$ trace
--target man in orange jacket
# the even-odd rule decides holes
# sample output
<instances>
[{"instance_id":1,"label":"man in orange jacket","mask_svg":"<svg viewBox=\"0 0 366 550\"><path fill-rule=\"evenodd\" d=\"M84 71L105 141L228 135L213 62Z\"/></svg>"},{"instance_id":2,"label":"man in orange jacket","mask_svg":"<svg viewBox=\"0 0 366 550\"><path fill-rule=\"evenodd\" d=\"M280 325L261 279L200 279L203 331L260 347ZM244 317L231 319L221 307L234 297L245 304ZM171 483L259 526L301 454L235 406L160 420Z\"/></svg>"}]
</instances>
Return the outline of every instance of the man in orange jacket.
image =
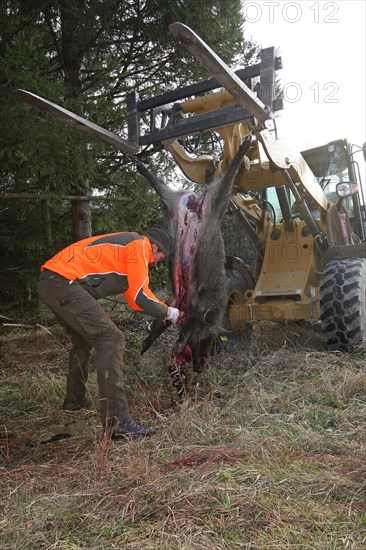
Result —
<instances>
[{"instance_id":1,"label":"man in orange jacket","mask_svg":"<svg viewBox=\"0 0 366 550\"><path fill-rule=\"evenodd\" d=\"M115 233L91 237L74 243L57 254L42 266L37 290L45 304L53 310L57 318L71 333L72 345L69 356L66 397L63 406L63 410L74 411L89 407L91 403L86 391L86 384L88 376L88 366L92 347L96 350L95 361L99 391L100 408L104 429L115 439L131 436L148 436L155 432L154 428L145 428L130 417L121 368L123 359L124 337L97 300L112 295L123 293L129 306L133 309L157 318L176 323L180 316L179 310L168 306L157 298L149 288L149 269L170 255L171 238L160 228L150 228L142 234L125 232Z\"/></svg>"}]
</instances>

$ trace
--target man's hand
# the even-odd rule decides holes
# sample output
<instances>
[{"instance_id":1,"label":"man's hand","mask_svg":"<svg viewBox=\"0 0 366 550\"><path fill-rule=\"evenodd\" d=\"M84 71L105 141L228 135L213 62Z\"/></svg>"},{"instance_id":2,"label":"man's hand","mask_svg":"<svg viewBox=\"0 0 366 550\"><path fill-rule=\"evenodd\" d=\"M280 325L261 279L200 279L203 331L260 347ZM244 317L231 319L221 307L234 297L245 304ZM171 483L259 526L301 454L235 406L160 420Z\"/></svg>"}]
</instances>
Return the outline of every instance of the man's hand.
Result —
<instances>
[{"instance_id":1,"label":"man's hand","mask_svg":"<svg viewBox=\"0 0 366 550\"><path fill-rule=\"evenodd\" d=\"M178 309L173 307L168 307L168 310L166 315L165 318L166 321L170 321L171 323L176 324L181 316L182 316L182 312Z\"/></svg>"}]
</instances>

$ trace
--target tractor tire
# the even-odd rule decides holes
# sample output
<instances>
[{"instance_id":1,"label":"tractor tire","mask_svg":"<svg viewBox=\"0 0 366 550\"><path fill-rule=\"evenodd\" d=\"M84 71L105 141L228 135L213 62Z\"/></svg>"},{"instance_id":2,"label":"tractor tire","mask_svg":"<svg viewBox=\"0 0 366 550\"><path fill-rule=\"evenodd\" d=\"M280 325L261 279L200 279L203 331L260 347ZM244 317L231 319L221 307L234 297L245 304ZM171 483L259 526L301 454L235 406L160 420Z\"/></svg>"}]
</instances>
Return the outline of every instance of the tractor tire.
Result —
<instances>
[{"instance_id":1,"label":"tractor tire","mask_svg":"<svg viewBox=\"0 0 366 550\"><path fill-rule=\"evenodd\" d=\"M345 259L329 261L325 267L320 288L320 306L322 330L328 347L332 350L351 351L366 342L366 259L358 258L349 258Z\"/></svg>"},{"instance_id":2,"label":"tractor tire","mask_svg":"<svg viewBox=\"0 0 366 550\"><path fill-rule=\"evenodd\" d=\"M227 306L224 313L222 324L223 330L220 339L223 349L233 349L242 343L250 341L252 330L252 324L240 319L230 324L228 313L229 306L234 305L241 305L245 303L244 293L248 290L253 290L255 285L254 280L248 269L240 267L240 271L234 268L230 269L226 269Z\"/></svg>"}]
</instances>

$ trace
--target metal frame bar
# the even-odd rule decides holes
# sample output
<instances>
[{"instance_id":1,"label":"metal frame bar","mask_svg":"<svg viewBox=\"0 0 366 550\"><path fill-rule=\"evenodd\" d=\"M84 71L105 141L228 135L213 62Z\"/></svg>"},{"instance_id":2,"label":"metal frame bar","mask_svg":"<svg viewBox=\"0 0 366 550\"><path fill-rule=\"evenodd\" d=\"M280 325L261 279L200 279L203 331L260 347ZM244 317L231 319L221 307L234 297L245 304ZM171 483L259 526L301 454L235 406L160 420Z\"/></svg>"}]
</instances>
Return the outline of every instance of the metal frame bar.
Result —
<instances>
[{"instance_id":1,"label":"metal frame bar","mask_svg":"<svg viewBox=\"0 0 366 550\"><path fill-rule=\"evenodd\" d=\"M140 101L138 95L134 91L127 96L128 126L128 141L134 146L145 146L164 141L176 139L187 135L215 129L244 121L253 118L253 114L239 104L222 108L202 114L184 118L166 117L165 127L158 129L156 122L156 116L167 111L161 107L187 99L193 96L215 90L222 86L216 78L212 78ZM274 99L275 72L283 67L281 58L275 56L275 49L272 47L261 50L261 62L233 73L240 82L240 86L246 87L245 83L256 77L260 77L258 97L258 102L264 104L270 113L283 109L283 99ZM150 132L141 136L139 114L150 110Z\"/></svg>"}]
</instances>

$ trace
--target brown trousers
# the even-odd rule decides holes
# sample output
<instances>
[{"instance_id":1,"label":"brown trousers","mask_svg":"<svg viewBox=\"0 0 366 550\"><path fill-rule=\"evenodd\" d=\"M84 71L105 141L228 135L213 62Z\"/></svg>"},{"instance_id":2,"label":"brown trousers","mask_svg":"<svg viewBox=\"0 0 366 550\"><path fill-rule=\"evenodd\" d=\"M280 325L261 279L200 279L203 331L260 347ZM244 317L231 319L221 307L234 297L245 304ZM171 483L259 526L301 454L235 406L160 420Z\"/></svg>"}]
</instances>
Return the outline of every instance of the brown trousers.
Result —
<instances>
[{"instance_id":1,"label":"brown trousers","mask_svg":"<svg viewBox=\"0 0 366 550\"><path fill-rule=\"evenodd\" d=\"M78 282L72 282L53 272L46 270L41 273L38 284L38 292L43 301L55 314L57 318L70 333L72 340L72 346L69 356L66 397L81 402L86 394L86 384L88 377L88 366L92 347L96 350L95 361L99 391L100 408L103 422L108 418L116 417L121 420L129 417L128 403L124 388L122 369L124 342L123 334L116 326L95 298L90 295Z\"/></svg>"}]
</instances>

